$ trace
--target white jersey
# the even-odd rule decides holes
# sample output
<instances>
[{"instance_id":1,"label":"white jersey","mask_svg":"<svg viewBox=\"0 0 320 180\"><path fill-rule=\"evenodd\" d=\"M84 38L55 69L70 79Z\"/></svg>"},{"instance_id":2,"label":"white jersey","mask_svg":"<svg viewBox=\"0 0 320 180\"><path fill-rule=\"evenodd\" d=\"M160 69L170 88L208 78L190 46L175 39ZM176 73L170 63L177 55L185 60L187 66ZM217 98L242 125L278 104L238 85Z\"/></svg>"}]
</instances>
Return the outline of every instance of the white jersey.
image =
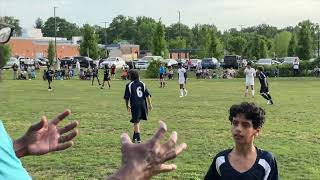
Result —
<instances>
[{"instance_id":1,"label":"white jersey","mask_svg":"<svg viewBox=\"0 0 320 180\"><path fill-rule=\"evenodd\" d=\"M186 73L186 69L182 67L183 68L179 68L178 71L179 80L179 84L184 84L185 82L185 78L184 74Z\"/></svg>"},{"instance_id":2,"label":"white jersey","mask_svg":"<svg viewBox=\"0 0 320 180\"><path fill-rule=\"evenodd\" d=\"M246 86L253 85L254 85L254 78L256 74L256 72L254 68L249 68L251 69L246 68L244 72L246 76Z\"/></svg>"}]
</instances>

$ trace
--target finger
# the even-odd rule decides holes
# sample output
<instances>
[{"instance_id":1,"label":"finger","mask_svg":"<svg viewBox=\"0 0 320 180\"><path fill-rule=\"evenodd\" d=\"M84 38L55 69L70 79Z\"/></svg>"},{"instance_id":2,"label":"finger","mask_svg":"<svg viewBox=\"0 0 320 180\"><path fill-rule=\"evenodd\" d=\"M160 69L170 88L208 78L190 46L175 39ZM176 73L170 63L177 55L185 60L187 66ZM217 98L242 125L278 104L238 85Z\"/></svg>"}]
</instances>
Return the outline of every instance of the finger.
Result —
<instances>
[{"instance_id":1,"label":"finger","mask_svg":"<svg viewBox=\"0 0 320 180\"><path fill-rule=\"evenodd\" d=\"M51 122L52 123L56 125L66 117L71 114L71 110L68 109L66 110L62 113L61 113L54 118Z\"/></svg>"},{"instance_id":2,"label":"finger","mask_svg":"<svg viewBox=\"0 0 320 180\"><path fill-rule=\"evenodd\" d=\"M61 144L58 144L56 149L54 150L57 151L61 151L69 148L74 145L73 141L69 141L69 142Z\"/></svg>"},{"instance_id":3,"label":"finger","mask_svg":"<svg viewBox=\"0 0 320 180\"><path fill-rule=\"evenodd\" d=\"M174 149L175 146L177 141L177 132L174 131L171 135L168 141L164 144L162 146L164 152L171 151L169 150Z\"/></svg>"},{"instance_id":4,"label":"finger","mask_svg":"<svg viewBox=\"0 0 320 180\"><path fill-rule=\"evenodd\" d=\"M121 144L123 145L128 144L132 144L132 142L130 138L127 133L123 133L121 136Z\"/></svg>"},{"instance_id":5,"label":"finger","mask_svg":"<svg viewBox=\"0 0 320 180\"><path fill-rule=\"evenodd\" d=\"M59 134L63 134L72 130L78 126L79 124L79 122L78 121L74 121L70 123L64 127L63 128L59 128L58 131Z\"/></svg>"},{"instance_id":6,"label":"finger","mask_svg":"<svg viewBox=\"0 0 320 180\"><path fill-rule=\"evenodd\" d=\"M47 119L45 116L42 116L40 122L39 122L35 124L30 127L30 130L35 131L37 131L44 127L45 123L46 125Z\"/></svg>"},{"instance_id":7,"label":"finger","mask_svg":"<svg viewBox=\"0 0 320 180\"><path fill-rule=\"evenodd\" d=\"M59 143L64 143L69 141L73 139L79 134L78 130L76 130L72 132L65 136L60 136L58 142Z\"/></svg>"},{"instance_id":8,"label":"finger","mask_svg":"<svg viewBox=\"0 0 320 180\"><path fill-rule=\"evenodd\" d=\"M166 131L167 131L167 127L165 123L163 121L159 121L160 124L158 129L157 131L151 140L152 143L155 144L159 142L160 142L160 141L163 137Z\"/></svg>"},{"instance_id":9,"label":"finger","mask_svg":"<svg viewBox=\"0 0 320 180\"><path fill-rule=\"evenodd\" d=\"M186 150L187 144L183 143L182 143L173 150L167 153L164 157L162 162L168 161L173 159L177 157L185 148Z\"/></svg>"},{"instance_id":10,"label":"finger","mask_svg":"<svg viewBox=\"0 0 320 180\"><path fill-rule=\"evenodd\" d=\"M174 170L178 168L177 167L175 164L161 164L158 170L156 170L160 173L169 172Z\"/></svg>"}]
</instances>

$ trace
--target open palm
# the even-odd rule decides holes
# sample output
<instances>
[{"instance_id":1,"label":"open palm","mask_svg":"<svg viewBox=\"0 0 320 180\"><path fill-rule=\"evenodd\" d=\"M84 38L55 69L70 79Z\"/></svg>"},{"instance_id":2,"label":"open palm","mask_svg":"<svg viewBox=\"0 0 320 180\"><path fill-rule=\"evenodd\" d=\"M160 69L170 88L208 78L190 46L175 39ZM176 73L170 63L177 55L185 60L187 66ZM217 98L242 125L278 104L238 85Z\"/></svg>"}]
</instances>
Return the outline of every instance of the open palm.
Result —
<instances>
[{"instance_id":1,"label":"open palm","mask_svg":"<svg viewBox=\"0 0 320 180\"><path fill-rule=\"evenodd\" d=\"M49 153L49 152L65 150L73 145L72 139L77 136L78 132L75 128L76 128L79 123L76 121L74 121L65 126L61 128L58 127L59 122L60 122L71 113L70 110L66 110L66 111L60 114L53 119L49 123L45 116L42 117L40 122L30 127L26 133L23 138L26 144L27 148L27 155L41 155ZM67 133L70 132L70 133L66 135L62 135Z\"/></svg>"}]
</instances>

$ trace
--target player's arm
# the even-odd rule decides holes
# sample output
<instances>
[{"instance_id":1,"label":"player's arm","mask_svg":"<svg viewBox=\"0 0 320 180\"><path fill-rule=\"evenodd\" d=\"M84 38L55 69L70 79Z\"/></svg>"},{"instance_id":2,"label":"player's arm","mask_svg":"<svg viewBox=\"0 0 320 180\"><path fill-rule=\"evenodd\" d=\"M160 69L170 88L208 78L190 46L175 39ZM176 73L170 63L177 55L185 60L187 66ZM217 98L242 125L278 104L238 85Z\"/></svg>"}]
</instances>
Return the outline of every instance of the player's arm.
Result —
<instances>
[{"instance_id":1,"label":"player's arm","mask_svg":"<svg viewBox=\"0 0 320 180\"><path fill-rule=\"evenodd\" d=\"M205 177L204 176L204 180L212 180L212 179L216 180L220 179L220 175L218 173L216 169L216 164L215 166L216 162L216 158L215 157L210 167L209 168L209 169Z\"/></svg>"},{"instance_id":2,"label":"player's arm","mask_svg":"<svg viewBox=\"0 0 320 180\"><path fill-rule=\"evenodd\" d=\"M278 168L277 167L276 159L273 157L270 163L271 169L270 173L267 179L268 180L279 180Z\"/></svg>"},{"instance_id":3,"label":"player's arm","mask_svg":"<svg viewBox=\"0 0 320 180\"><path fill-rule=\"evenodd\" d=\"M130 112L131 108L129 104L129 100L127 99L125 99L125 103L127 111Z\"/></svg>"},{"instance_id":4,"label":"player's arm","mask_svg":"<svg viewBox=\"0 0 320 180\"><path fill-rule=\"evenodd\" d=\"M125 101L126 109L127 107L128 112L130 112L131 106L130 108L129 101L130 97L130 93L128 85L126 85L124 97Z\"/></svg>"},{"instance_id":5,"label":"player's arm","mask_svg":"<svg viewBox=\"0 0 320 180\"><path fill-rule=\"evenodd\" d=\"M153 106L152 105L152 100L150 95L148 96L147 97L148 109L151 110L152 110Z\"/></svg>"}]
</instances>

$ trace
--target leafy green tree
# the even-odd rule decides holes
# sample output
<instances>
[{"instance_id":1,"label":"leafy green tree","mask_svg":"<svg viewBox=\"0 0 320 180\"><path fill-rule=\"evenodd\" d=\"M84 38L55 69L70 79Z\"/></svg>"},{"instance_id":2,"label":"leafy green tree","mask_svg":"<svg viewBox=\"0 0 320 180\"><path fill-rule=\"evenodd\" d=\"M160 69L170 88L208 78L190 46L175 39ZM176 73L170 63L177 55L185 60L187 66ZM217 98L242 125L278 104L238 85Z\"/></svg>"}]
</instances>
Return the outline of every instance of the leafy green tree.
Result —
<instances>
[{"instance_id":1,"label":"leafy green tree","mask_svg":"<svg viewBox=\"0 0 320 180\"><path fill-rule=\"evenodd\" d=\"M210 46L211 46L212 41L211 36L211 32L209 28L205 26L202 26L200 29L199 35L198 50L198 57L202 58L209 57Z\"/></svg>"},{"instance_id":2,"label":"leafy green tree","mask_svg":"<svg viewBox=\"0 0 320 180\"><path fill-rule=\"evenodd\" d=\"M167 40L171 40L180 38L185 40L186 42L186 47L191 47L192 36L192 32L190 28L186 25L181 23L176 23L174 24L173 24L168 27L166 27L166 38ZM180 36L181 34L181 38Z\"/></svg>"},{"instance_id":3,"label":"leafy green tree","mask_svg":"<svg viewBox=\"0 0 320 180\"><path fill-rule=\"evenodd\" d=\"M168 51L166 45L165 34L164 25L163 25L160 20L157 24L156 30L154 35L153 38L153 49L152 51L153 55L165 57L167 57L168 53Z\"/></svg>"},{"instance_id":4,"label":"leafy green tree","mask_svg":"<svg viewBox=\"0 0 320 180\"><path fill-rule=\"evenodd\" d=\"M20 26L20 22L19 20L14 18L15 17L7 16L3 16L5 17L0 17L0 22L4 22L4 23L14 26L14 29L13 36L21 36L22 34L22 28Z\"/></svg>"},{"instance_id":5,"label":"leafy green tree","mask_svg":"<svg viewBox=\"0 0 320 180\"><path fill-rule=\"evenodd\" d=\"M0 64L0 71L4 65L9 61L11 54L11 50L9 45L6 45L0 44L0 57L1 55L0 61L1 59Z\"/></svg>"},{"instance_id":6,"label":"leafy green tree","mask_svg":"<svg viewBox=\"0 0 320 180\"><path fill-rule=\"evenodd\" d=\"M35 22L35 24L34 28L41 29L43 28L44 24L43 20L41 18L37 18Z\"/></svg>"},{"instance_id":7,"label":"leafy green tree","mask_svg":"<svg viewBox=\"0 0 320 180\"><path fill-rule=\"evenodd\" d=\"M109 28L108 29L108 34L110 34L110 41L113 42L117 41L121 39L127 40L133 43L134 41L135 43L136 35L136 20L131 17L126 17L122 15L118 15L120 16L115 17L110 24Z\"/></svg>"},{"instance_id":8,"label":"leafy green tree","mask_svg":"<svg viewBox=\"0 0 320 180\"><path fill-rule=\"evenodd\" d=\"M168 43L169 48L172 49L184 49L188 46L185 44L187 44L185 39L178 37L174 38L176 39L170 39Z\"/></svg>"},{"instance_id":9,"label":"leafy green tree","mask_svg":"<svg viewBox=\"0 0 320 180\"><path fill-rule=\"evenodd\" d=\"M55 57L55 50L54 46L53 41L50 41L48 47L48 58L50 67L52 64L53 66L53 64Z\"/></svg>"},{"instance_id":10,"label":"leafy green tree","mask_svg":"<svg viewBox=\"0 0 320 180\"><path fill-rule=\"evenodd\" d=\"M78 36L81 34L80 29L75 23L71 23L66 20L66 19L58 17L56 17L56 28L57 26L56 32L57 37L63 37L69 39L73 38L71 37L74 36ZM43 35L46 37L54 37L55 35L55 21L54 17L50 17L44 24L42 30Z\"/></svg>"},{"instance_id":11,"label":"leafy green tree","mask_svg":"<svg viewBox=\"0 0 320 180\"><path fill-rule=\"evenodd\" d=\"M227 41L228 45L226 46L228 51L232 54L241 55L242 55L247 44L247 40L241 36L233 36L228 40Z\"/></svg>"},{"instance_id":12,"label":"leafy green tree","mask_svg":"<svg viewBox=\"0 0 320 180\"><path fill-rule=\"evenodd\" d=\"M157 22L153 19L148 17L142 16L136 18L136 36L135 43L139 45L141 50L151 50L153 45L153 41L152 41L155 30L157 26Z\"/></svg>"},{"instance_id":13,"label":"leafy green tree","mask_svg":"<svg viewBox=\"0 0 320 180\"><path fill-rule=\"evenodd\" d=\"M98 38L94 31L94 28L87 24L86 23L83 27L82 32L83 39L80 45L80 55L83 56L88 56L93 59L98 59L99 57L98 40Z\"/></svg>"},{"instance_id":14,"label":"leafy green tree","mask_svg":"<svg viewBox=\"0 0 320 180\"><path fill-rule=\"evenodd\" d=\"M158 78L159 73L159 69L161 65L161 62L159 60L155 60L151 62L150 63L146 71L146 76L149 78Z\"/></svg>"},{"instance_id":15,"label":"leafy green tree","mask_svg":"<svg viewBox=\"0 0 320 180\"><path fill-rule=\"evenodd\" d=\"M294 34L292 34L288 47L288 56L291 57L296 56L297 54L297 44L296 35Z\"/></svg>"},{"instance_id":16,"label":"leafy green tree","mask_svg":"<svg viewBox=\"0 0 320 180\"><path fill-rule=\"evenodd\" d=\"M311 58L313 53L312 52L312 42L311 37L310 22L308 21L304 21L300 23L299 22L298 40L298 44L297 53L298 57L302 59L307 60Z\"/></svg>"},{"instance_id":17,"label":"leafy green tree","mask_svg":"<svg viewBox=\"0 0 320 180\"><path fill-rule=\"evenodd\" d=\"M283 31L275 36L273 44L273 52L275 52L276 56L279 57L283 57L287 56L288 52L288 49L289 43L291 39L291 33L287 31Z\"/></svg>"}]
</instances>

